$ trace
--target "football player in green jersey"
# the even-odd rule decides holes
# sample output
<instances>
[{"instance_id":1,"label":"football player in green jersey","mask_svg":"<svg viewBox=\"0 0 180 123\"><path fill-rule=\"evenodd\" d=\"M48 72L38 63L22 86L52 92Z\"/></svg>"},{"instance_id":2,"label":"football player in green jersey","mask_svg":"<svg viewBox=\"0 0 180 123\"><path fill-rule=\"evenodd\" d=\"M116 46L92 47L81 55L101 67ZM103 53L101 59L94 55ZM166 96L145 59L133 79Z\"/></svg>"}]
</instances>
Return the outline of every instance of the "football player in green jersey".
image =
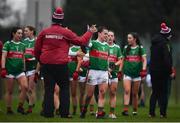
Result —
<instances>
[{"instance_id":1,"label":"football player in green jersey","mask_svg":"<svg viewBox=\"0 0 180 123\"><path fill-rule=\"evenodd\" d=\"M28 86L26 77L24 71L24 55L25 47L23 43L21 41L23 32L22 28L18 27L14 27L12 30L11 35L11 40L6 42L5 43L3 47L2 60L1 68L2 67L1 73L1 77L6 78L6 96L7 110L7 114L13 114L12 105L12 97L14 85L14 79L17 79L19 85L21 89L21 91L19 95L19 104L17 110L17 112L24 114L25 114L25 112L23 106L26 96Z\"/></svg>"},{"instance_id":2,"label":"football player in green jersey","mask_svg":"<svg viewBox=\"0 0 180 123\"><path fill-rule=\"evenodd\" d=\"M35 85L36 85L34 80L35 76L35 71L37 64L37 62L34 56L34 49L35 39L36 31L34 27L30 26L26 26L24 29L24 34L25 38L23 42L25 45L25 55L26 75L28 82L28 93L27 93L29 100L29 107L27 111L27 113L32 113L32 108L34 107L35 103L36 94L35 91Z\"/></svg>"},{"instance_id":3,"label":"football player in green jersey","mask_svg":"<svg viewBox=\"0 0 180 123\"><path fill-rule=\"evenodd\" d=\"M72 103L73 109L72 114L75 115L77 111L77 106L78 102L77 95L77 91L78 81L79 83L79 88L80 92L79 101L80 109L81 111L83 104L84 106L84 101L85 85L85 78L83 78L79 76L80 72L80 67L82 60L82 59L85 54L86 53L83 53L80 46L72 45L69 49L69 57L68 55L69 61L68 66L70 79L71 85L71 89Z\"/></svg>"},{"instance_id":4,"label":"football player in green jersey","mask_svg":"<svg viewBox=\"0 0 180 123\"><path fill-rule=\"evenodd\" d=\"M109 100L110 104L110 109L109 118L115 119L116 118L117 118L114 112L116 105L116 94L118 83L118 75L120 75L122 67L122 55L120 47L114 43L115 39L115 36L113 31L109 31L108 34L108 39L107 43L109 44L109 59L108 57L109 64L109 75L110 73L109 81L109 88L110 102Z\"/></svg>"},{"instance_id":5,"label":"football player in green jersey","mask_svg":"<svg viewBox=\"0 0 180 123\"><path fill-rule=\"evenodd\" d=\"M87 108L90 103L92 97L93 97L95 87L97 84L99 89L98 104L98 111L96 117L97 118L104 118L105 116L104 108L105 100L105 94L108 87L108 77L109 79L108 72L108 57L109 47L107 43L105 42L107 39L108 35L108 31L106 27L99 27L98 32L98 36L97 40L91 40L90 44L89 45L89 50L90 62L88 75L87 84L87 93L85 101L85 105L80 115L81 118L85 118L85 115L87 111Z\"/></svg>"},{"instance_id":6,"label":"football player in green jersey","mask_svg":"<svg viewBox=\"0 0 180 123\"><path fill-rule=\"evenodd\" d=\"M133 115L137 115L138 101L138 92L141 80L144 78L145 78L147 72L146 71L147 62L146 57L145 49L143 47L140 42L139 37L137 33L132 32L127 35L128 45L125 46L123 52L123 70L124 76L123 80L124 90L124 109L122 113L122 115L126 115L125 116L129 115L128 113L128 109L130 98L130 91L132 90L132 98L133 111ZM132 85L132 89L131 88L131 83ZM133 81L133 85L132 83Z\"/></svg>"}]
</instances>

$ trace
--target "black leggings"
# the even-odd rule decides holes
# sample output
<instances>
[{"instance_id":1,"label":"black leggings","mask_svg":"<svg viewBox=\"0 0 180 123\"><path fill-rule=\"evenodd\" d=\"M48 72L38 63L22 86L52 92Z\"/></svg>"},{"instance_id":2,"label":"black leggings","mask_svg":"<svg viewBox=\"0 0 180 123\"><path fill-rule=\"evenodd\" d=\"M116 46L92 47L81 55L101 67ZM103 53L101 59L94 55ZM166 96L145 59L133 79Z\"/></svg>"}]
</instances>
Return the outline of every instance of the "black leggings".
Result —
<instances>
[{"instance_id":1,"label":"black leggings","mask_svg":"<svg viewBox=\"0 0 180 123\"><path fill-rule=\"evenodd\" d=\"M151 74L152 90L152 93L150 99L150 108L149 113L154 115L155 113L155 109L157 101L158 101L158 103L160 107L160 114L162 115L166 115L167 110L168 98L168 85L169 75L167 75L162 72L159 72L153 71L149 74Z\"/></svg>"},{"instance_id":2,"label":"black leggings","mask_svg":"<svg viewBox=\"0 0 180 123\"><path fill-rule=\"evenodd\" d=\"M69 84L68 73L68 69L67 65L54 65L44 64L46 65L42 65L42 74L44 78L44 89L45 87L44 102L43 109L45 117L46 116L50 116L50 117L54 115L54 92L55 84L57 83L59 85L60 89L60 106L59 111L60 109L60 114L61 116L65 116L69 115L70 101L70 95Z\"/></svg>"}]
</instances>

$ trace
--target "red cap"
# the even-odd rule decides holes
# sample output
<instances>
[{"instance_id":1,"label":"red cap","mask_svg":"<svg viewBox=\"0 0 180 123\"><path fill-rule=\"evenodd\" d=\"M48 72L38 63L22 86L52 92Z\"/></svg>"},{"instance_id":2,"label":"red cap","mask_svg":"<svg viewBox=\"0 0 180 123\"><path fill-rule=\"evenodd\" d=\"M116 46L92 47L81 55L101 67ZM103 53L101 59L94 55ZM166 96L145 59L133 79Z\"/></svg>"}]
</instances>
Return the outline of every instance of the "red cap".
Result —
<instances>
[{"instance_id":1,"label":"red cap","mask_svg":"<svg viewBox=\"0 0 180 123\"><path fill-rule=\"evenodd\" d=\"M61 7L57 7L52 16L53 19L64 19L64 13L62 8Z\"/></svg>"},{"instance_id":2,"label":"red cap","mask_svg":"<svg viewBox=\"0 0 180 123\"><path fill-rule=\"evenodd\" d=\"M161 23L161 29L160 33L165 34L170 33L171 29L172 28L170 28L165 24L167 23Z\"/></svg>"}]
</instances>

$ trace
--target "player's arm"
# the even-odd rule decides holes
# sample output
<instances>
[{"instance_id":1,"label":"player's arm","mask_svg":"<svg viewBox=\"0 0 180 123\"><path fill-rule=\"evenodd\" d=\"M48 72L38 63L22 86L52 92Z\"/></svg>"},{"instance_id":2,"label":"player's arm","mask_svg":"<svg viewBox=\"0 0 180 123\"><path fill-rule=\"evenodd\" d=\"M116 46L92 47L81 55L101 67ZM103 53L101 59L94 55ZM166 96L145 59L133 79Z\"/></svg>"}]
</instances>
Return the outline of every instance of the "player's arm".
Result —
<instances>
[{"instance_id":1,"label":"player's arm","mask_svg":"<svg viewBox=\"0 0 180 123\"><path fill-rule=\"evenodd\" d=\"M142 69L145 70L146 70L147 66L147 60L146 56L142 56L142 61L143 65Z\"/></svg>"},{"instance_id":2,"label":"player's arm","mask_svg":"<svg viewBox=\"0 0 180 123\"><path fill-rule=\"evenodd\" d=\"M1 68L5 68L6 60L7 54L8 52L7 51L3 51L2 54L1 64Z\"/></svg>"},{"instance_id":3,"label":"player's arm","mask_svg":"<svg viewBox=\"0 0 180 123\"><path fill-rule=\"evenodd\" d=\"M67 31L64 36L66 37L63 37L71 42L71 43L76 45L87 46L87 45L93 34L93 33L97 32L96 25L92 25L86 33L85 33L81 36L80 37L75 34L75 33L70 30L67 29Z\"/></svg>"}]
</instances>

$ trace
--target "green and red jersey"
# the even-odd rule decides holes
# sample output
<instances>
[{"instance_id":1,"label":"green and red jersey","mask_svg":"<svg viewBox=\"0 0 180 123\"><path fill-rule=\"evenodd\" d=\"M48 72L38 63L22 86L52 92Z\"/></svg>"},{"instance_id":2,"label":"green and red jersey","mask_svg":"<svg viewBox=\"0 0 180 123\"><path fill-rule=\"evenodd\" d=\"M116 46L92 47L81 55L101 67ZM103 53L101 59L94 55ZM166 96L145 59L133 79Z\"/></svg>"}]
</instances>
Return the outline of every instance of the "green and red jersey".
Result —
<instances>
[{"instance_id":1,"label":"green and red jersey","mask_svg":"<svg viewBox=\"0 0 180 123\"><path fill-rule=\"evenodd\" d=\"M7 52L6 63L5 62L5 67L7 70L8 74L17 75L24 71L24 59L25 45L21 42L16 42L12 40L10 41L5 42L4 46L3 47L3 52Z\"/></svg>"},{"instance_id":2,"label":"green and red jersey","mask_svg":"<svg viewBox=\"0 0 180 123\"><path fill-rule=\"evenodd\" d=\"M109 56L108 61L109 59L109 65L114 64L121 58L123 57L121 51L120 47L118 45L114 44L113 45L109 45ZM117 78L117 73L119 70L119 66L116 66L114 70L111 72L112 78Z\"/></svg>"},{"instance_id":3,"label":"green and red jersey","mask_svg":"<svg viewBox=\"0 0 180 123\"><path fill-rule=\"evenodd\" d=\"M80 49L80 46L77 46L73 45L73 46L69 48L69 52L68 59L69 62L68 63L69 75L71 78L76 69L77 65L77 53Z\"/></svg>"},{"instance_id":4,"label":"green and red jersey","mask_svg":"<svg viewBox=\"0 0 180 123\"><path fill-rule=\"evenodd\" d=\"M147 55L146 54L144 47L143 49L143 46L136 45L138 46L134 47L130 47L129 53L127 53L127 50L128 46L125 46L123 52L124 61L123 70L124 74L129 76L135 78L140 76L140 72L142 69L142 57Z\"/></svg>"},{"instance_id":5,"label":"green and red jersey","mask_svg":"<svg viewBox=\"0 0 180 123\"><path fill-rule=\"evenodd\" d=\"M34 56L34 51L35 39L31 39L28 38L24 39L23 43L25 44L25 53L26 67L27 72L28 71L36 69L37 61Z\"/></svg>"},{"instance_id":6,"label":"green and red jersey","mask_svg":"<svg viewBox=\"0 0 180 123\"><path fill-rule=\"evenodd\" d=\"M91 48L89 48L90 64L90 69L96 70L100 70L107 71L108 69L108 61L109 45L105 42L101 42L97 40L93 40L89 43L89 47Z\"/></svg>"}]
</instances>

